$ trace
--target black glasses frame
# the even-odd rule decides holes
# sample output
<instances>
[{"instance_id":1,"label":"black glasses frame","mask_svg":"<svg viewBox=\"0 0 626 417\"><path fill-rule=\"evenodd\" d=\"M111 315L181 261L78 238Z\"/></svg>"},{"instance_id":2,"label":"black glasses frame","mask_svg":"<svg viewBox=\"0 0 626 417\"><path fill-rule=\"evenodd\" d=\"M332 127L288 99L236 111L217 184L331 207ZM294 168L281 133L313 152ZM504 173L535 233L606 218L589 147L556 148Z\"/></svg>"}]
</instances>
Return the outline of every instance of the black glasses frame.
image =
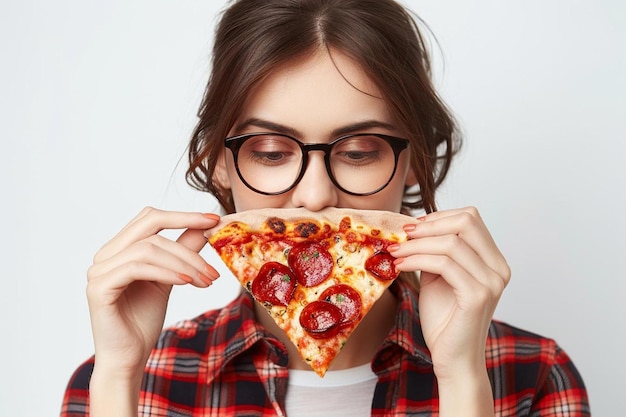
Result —
<instances>
[{"instance_id":1,"label":"black glasses frame","mask_svg":"<svg viewBox=\"0 0 626 417\"><path fill-rule=\"evenodd\" d=\"M316 143L308 144L288 135L269 132L261 132L238 135L224 139L224 145L232 152L237 173L242 182L250 189L260 194L267 195L279 195L287 192L294 188L302 179L306 170L308 163L308 156L310 151L319 151L324 152L324 159L327 172L333 184L344 193L356 196L366 196L374 194L385 188L391 181L396 173L399 156L402 151L408 147L409 141L405 139L387 135L374 133L359 133L342 136L328 143ZM357 193L347 190L339 184L332 173L330 156L333 145L350 138L359 137L361 136L374 136L384 140L390 145L394 153L394 168L388 180L380 187L373 191L365 193ZM254 137L268 135L284 137L291 140L298 144L302 153L302 162L299 174L291 185L283 190L276 192L267 192L257 189L248 183L240 171L238 163L238 154L241 147L246 141Z\"/></svg>"}]
</instances>

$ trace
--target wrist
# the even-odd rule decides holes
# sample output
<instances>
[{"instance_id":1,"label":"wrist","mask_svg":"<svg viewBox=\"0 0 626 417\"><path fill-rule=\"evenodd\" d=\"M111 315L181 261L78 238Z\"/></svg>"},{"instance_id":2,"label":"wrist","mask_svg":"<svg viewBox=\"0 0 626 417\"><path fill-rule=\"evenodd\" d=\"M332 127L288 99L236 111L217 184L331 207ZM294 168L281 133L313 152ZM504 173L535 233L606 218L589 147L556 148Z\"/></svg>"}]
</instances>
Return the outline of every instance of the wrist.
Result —
<instances>
[{"instance_id":1,"label":"wrist","mask_svg":"<svg viewBox=\"0 0 626 417\"><path fill-rule=\"evenodd\" d=\"M101 365L96 365L91 377L89 387L90 409L90 416L95 417L103 416L136 417L138 410L139 395L143 372L127 373L120 372L114 368Z\"/></svg>"},{"instance_id":2,"label":"wrist","mask_svg":"<svg viewBox=\"0 0 626 417\"><path fill-rule=\"evenodd\" d=\"M440 379L438 377L439 407L440 417L452 416L477 417L494 416L494 403L491 385L486 368L472 372L463 372L456 375Z\"/></svg>"}]
</instances>

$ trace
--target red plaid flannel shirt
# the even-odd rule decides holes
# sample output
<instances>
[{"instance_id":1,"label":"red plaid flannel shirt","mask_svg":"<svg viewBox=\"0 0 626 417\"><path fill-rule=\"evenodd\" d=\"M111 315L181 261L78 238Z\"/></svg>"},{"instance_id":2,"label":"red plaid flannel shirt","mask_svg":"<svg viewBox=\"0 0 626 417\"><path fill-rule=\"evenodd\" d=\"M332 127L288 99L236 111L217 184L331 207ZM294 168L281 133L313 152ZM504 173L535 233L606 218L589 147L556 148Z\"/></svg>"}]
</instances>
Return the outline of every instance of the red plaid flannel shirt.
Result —
<instances>
[{"instance_id":1,"label":"red plaid flannel shirt","mask_svg":"<svg viewBox=\"0 0 626 417\"><path fill-rule=\"evenodd\" d=\"M284 415L285 396L288 384L287 354L283 345L255 321L251 297L245 292L223 309L208 312L194 319L164 330L146 365L140 396L139 416L177 416ZM487 365L493 391L497 416L577 417L590 415L586 391L579 373L565 352L552 340L494 321L490 328L487 346ZM397 323L372 362L372 369L378 376L372 406L372 416L412 415L417 416L436 416L438 409L437 386L430 357L421 332L416 295L400 281L391 287L400 302ZM88 416L89 412L88 387L94 359L90 358L73 374L66 391L61 412L62 417Z\"/></svg>"}]
</instances>

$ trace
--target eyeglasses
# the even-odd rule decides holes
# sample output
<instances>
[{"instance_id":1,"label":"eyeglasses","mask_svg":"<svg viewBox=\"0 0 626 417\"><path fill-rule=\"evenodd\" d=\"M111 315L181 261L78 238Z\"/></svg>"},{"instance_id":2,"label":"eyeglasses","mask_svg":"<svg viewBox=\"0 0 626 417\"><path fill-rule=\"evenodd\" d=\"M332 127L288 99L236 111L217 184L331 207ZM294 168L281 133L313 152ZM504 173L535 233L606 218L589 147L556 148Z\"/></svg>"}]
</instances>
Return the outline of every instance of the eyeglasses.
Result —
<instances>
[{"instance_id":1,"label":"eyeglasses","mask_svg":"<svg viewBox=\"0 0 626 417\"><path fill-rule=\"evenodd\" d=\"M390 182L395 174L400 153L408 147L408 140L382 134L362 133L343 136L328 143L319 143L307 144L287 135L275 133L252 133L226 138L224 143L232 152L237 173L242 182L253 191L266 195L277 195L287 192L296 186L305 174L310 151L320 151L324 153L325 166L329 177L335 186L345 193L358 196L364 196L374 194L385 188Z\"/></svg>"}]
</instances>

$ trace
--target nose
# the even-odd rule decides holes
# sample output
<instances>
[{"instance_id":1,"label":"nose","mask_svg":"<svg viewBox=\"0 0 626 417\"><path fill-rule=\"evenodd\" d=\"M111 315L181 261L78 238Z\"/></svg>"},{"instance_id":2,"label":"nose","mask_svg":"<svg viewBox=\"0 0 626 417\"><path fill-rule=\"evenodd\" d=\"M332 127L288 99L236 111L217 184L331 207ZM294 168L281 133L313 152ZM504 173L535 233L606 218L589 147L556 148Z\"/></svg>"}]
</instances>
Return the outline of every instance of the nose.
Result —
<instances>
[{"instance_id":1,"label":"nose","mask_svg":"<svg viewBox=\"0 0 626 417\"><path fill-rule=\"evenodd\" d=\"M327 172L324 160L324 152L310 152L308 163L304 175L292 192L292 204L296 207L302 207L312 211L318 211L324 208L337 206L338 200L338 190L332 182Z\"/></svg>"}]
</instances>

